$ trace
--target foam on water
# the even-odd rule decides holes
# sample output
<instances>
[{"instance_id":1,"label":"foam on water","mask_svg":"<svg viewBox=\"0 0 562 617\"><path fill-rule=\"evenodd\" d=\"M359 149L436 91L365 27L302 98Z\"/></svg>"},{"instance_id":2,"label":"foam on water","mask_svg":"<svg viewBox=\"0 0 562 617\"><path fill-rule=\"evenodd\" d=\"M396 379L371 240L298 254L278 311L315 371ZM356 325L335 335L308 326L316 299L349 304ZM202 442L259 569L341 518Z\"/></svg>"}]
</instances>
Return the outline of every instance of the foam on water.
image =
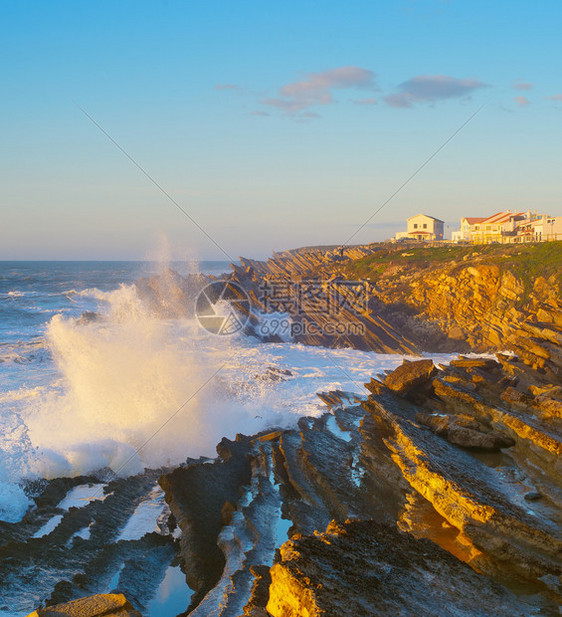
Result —
<instances>
[{"instance_id":1,"label":"foam on water","mask_svg":"<svg viewBox=\"0 0 562 617\"><path fill-rule=\"evenodd\" d=\"M158 523L161 519L166 510L166 504L163 491L158 484L152 490L147 498L139 504L118 537L116 541L125 540L138 540L150 532L161 533Z\"/></svg>"},{"instance_id":2,"label":"foam on water","mask_svg":"<svg viewBox=\"0 0 562 617\"><path fill-rule=\"evenodd\" d=\"M18 521L31 503L18 483L23 478L47 478L85 474L108 466L119 476L140 472L144 468L178 464L188 457L214 456L216 443L224 436L232 438L239 432L250 434L271 426L292 427L300 415L317 415L325 411L315 392L335 389L364 394L363 384L384 368L391 369L401 364L403 357L344 349L330 350L290 343L264 344L245 336L212 336L189 319L162 319L148 312L132 285L123 285L111 292L91 288L71 294L95 301L100 318L90 321L59 313L49 320L43 341L54 363L43 367L36 383L15 388L0 397L3 431L0 437L0 520ZM291 371L284 382L267 378L268 366ZM441 362L449 357L435 356Z\"/></svg>"}]
</instances>

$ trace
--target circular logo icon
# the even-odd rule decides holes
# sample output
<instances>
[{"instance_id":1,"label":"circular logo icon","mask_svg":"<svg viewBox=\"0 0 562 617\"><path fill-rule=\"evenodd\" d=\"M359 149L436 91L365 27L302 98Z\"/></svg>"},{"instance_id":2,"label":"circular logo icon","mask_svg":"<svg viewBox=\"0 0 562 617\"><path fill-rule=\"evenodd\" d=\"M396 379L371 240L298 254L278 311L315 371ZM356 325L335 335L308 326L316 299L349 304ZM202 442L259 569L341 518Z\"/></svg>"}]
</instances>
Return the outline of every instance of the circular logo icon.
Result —
<instances>
[{"instance_id":1,"label":"circular logo icon","mask_svg":"<svg viewBox=\"0 0 562 617\"><path fill-rule=\"evenodd\" d=\"M195 314L200 325L210 333L223 336L234 334L244 328L250 318L250 300L244 289L236 283L228 281L214 281L205 286L198 295L195 304Z\"/></svg>"}]
</instances>

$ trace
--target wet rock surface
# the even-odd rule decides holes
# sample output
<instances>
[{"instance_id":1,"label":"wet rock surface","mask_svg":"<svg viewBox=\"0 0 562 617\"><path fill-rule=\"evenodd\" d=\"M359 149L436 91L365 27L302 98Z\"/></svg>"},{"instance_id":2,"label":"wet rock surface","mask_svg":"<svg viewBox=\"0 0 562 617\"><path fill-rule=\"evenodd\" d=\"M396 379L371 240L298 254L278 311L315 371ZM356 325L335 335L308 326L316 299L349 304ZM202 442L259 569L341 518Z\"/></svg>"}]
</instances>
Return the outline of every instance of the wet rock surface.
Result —
<instances>
[{"instance_id":1,"label":"wet rock surface","mask_svg":"<svg viewBox=\"0 0 562 617\"><path fill-rule=\"evenodd\" d=\"M219 470L235 458L252 476L246 485L242 476L222 496L230 504L228 520L224 520L224 505L219 498L206 516L224 522L217 539L226 563L218 585L209 589L198 606L192 606L194 615L344 615L401 615L556 615L561 598L562 555L560 478L556 460L561 435L555 418L546 420L535 412L533 388L525 386L526 413L512 411L501 396L514 383L501 363L492 358L478 359L462 357L437 371L424 361L423 378L399 395L387 386L404 377L403 369L367 383L370 394L367 400L339 391L319 395L331 411L318 418L302 418L295 430L281 430L251 438L239 436L235 442L222 441L219 450L223 458L203 466ZM527 366L525 383L542 377ZM197 560L197 556L184 544L183 559ZM174 495L168 497L174 516L181 518L173 503ZM506 362L519 363L513 356Z\"/></svg>"},{"instance_id":2,"label":"wet rock surface","mask_svg":"<svg viewBox=\"0 0 562 617\"><path fill-rule=\"evenodd\" d=\"M62 522L42 538L31 538L56 510L54 506L69 489L65 479L38 492L37 509L20 524L0 527L3 589L13 591L27 568L51 605L101 591L114 579L130 601L141 610L153 572L145 563L168 564L175 555L194 594L186 594L186 613L198 617L324 615L446 615L457 616L508 615L558 615L562 597L562 394L562 316L557 275L539 276L529 285L522 272L492 263L467 246L466 260L445 260L436 266L420 261L398 265L380 253L385 272L370 283L372 314L361 317L367 328L365 337L302 334L297 342L409 353L424 349L511 350L482 358L462 356L446 365L434 366L430 360L407 362L390 374L373 376L362 396L338 391L319 394L327 413L300 419L297 426L220 442L215 460L194 461L159 476L169 509L166 532L124 542L117 540L119 532L156 477L143 475L114 485L113 494L78 511L62 512ZM233 278L249 292L254 306L262 305L260 284L277 276L292 281L313 277L350 277L354 260L379 258L378 247L355 247L342 256L324 249L285 252L264 263L245 260L233 269ZM60 547L93 519L90 540L75 539L71 552ZM268 367L264 379L278 381L293 377ZM113 504L115 522L104 522L103 510ZM145 291L159 296L158 284L152 280ZM51 580L40 577L41 567L46 566ZM342 320L356 318L344 312Z\"/></svg>"},{"instance_id":3,"label":"wet rock surface","mask_svg":"<svg viewBox=\"0 0 562 617\"><path fill-rule=\"evenodd\" d=\"M177 541L168 526L170 514L156 481L163 470L155 470L124 479L114 479L107 469L96 475L43 481L27 489L34 494L35 507L29 511L20 523L0 523L0 612L26 614L35 609L54 606L97 594L122 592L137 610L144 611L165 575L166 570L178 553ZM153 513L147 521L145 514L147 510Z\"/></svg>"},{"instance_id":4,"label":"wet rock surface","mask_svg":"<svg viewBox=\"0 0 562 617\"><path fill-rule=\"evenodd\" d=\"M481 576L429 540L417 540L393 527L370 521L348 521L343 523L331 523L325 533L294 538L282 546L278 560L271 570L272 581L267 609L273 617L298 617L303 615L408 616L432 617L436 615L451 616L526 616L513 593ZM474 590L479 589L478 609L475 613Z\"/></svg>"}]
</instances>

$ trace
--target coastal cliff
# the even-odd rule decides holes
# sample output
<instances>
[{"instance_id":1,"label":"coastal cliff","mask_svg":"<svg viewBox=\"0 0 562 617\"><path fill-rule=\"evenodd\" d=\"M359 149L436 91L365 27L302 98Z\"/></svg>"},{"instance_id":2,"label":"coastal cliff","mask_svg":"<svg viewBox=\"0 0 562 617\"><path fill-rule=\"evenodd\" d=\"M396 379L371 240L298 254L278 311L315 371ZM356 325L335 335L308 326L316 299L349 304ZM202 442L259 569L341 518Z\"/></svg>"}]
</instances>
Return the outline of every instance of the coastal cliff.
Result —
<instances>
[{"instance_id":1,"label":"coastal cliff","mask_svg":"<svg viewBox=\"0 0 562 617\"><path fill-rule=\"evenodd\" d=\"M437 369L430 360L408 362L389 375L372 376L366 401L340 391L322 395L329 412L320 418L300 419L298 429L250 438L239 436L236 444L221 443L220 454L240 452L252 471L251 483L239 486L239 503L228 502L229 519L217 537L227 564L192 614L208 614L220 587L220 609L212 614L287 617L306 615L412 615L504 615L556 614L561 598L562 553L561 380L562 305L560 301L561 246L556 244L523 247L361 248L348 251L347 258L324 249L286 252L264 263L245 260L233 268L233 279L247 290L254 304L266 312L262 290L264 281L366 281L370 314L360 316L368 331L363 338L301 334L296 339L307 344L348 345L380 351L409 352L459 350L496 353L494 359L461 358ZM272 556L271 526L288 528L289 540ZM169 503L178 520L189 521L192 505L182 505L171 495ZM297 319L329 320L333 317L305 314ZM175 471L174 481L189 473L189 468ZM344 311L338 319L358 319ZM226 528L231 542L220 541ZM272 520L264 526L266 507ZM184 535L193 527L186 521Z\"/></svg>"},{"instance_id":2,"label":"coastal cliff","mask_svg":"<svg viewBox=\"0 0 562 617\"><path fill-rule=\"evenodd\" d=\"M171 509L182 530L181 548L189 579L192 564L203 562L190 615L297 617L303 615L340 615L349 610L358 615L556 615L562 596L560 578L562 571L560 432L561 389L534 386L537 395L527 394L524 402L515 396L517 381L506 367L522 370L531 380L536 373L514 356L498 355L498 360L461 358L437 369L430 360L407 362L388 375L380 375L367 384L370 395L364 399L339 391L319 395L328 410L322 417L300 419L298 428L221 441L215 463L192 463L160 478ZM225 486L213 479L207 486L192 483L199 473L208 478L231 478ZM220 548L224 559L217 569L211 547ZM204 494L206 513L197 515L201 500L199 492ZM195 536L210 542L209 546L189 540Z\"/></svg>"},{"instance_id":3,"label":"coastal cliff","mask_svg":"<svg viewBox=\"0 0 562 617\"><path fill-rule=\"evenodd\" d=\"M327 284L336 281L354 281L365 285L368 296L368 315L356 314L345 308L336 315L339 322L359 322L365 326L365 334L361 336L298 333L296 338L299 342L332 346L349 346L381 352L489 351L510 349L536 368L559 376L562 365L561 343L562 311L560 292L562 281L562 242L525 245L447 246L434 248L375 245L346 249L342 258L339 251L304 249L278 254L265 262L242 259L241 264L233 267L233 279L247 290L255 306L267 312L263 299L263 282L280 281L297 283L304 280L317 280ZM333 316L306 315L306 310L296 319L314 321L322 325Z\"/></svg>"},{"instance_id":4,"label":"coastal cliff","mask_svg":"<svg viewBox=\"0 0 562 617\"><path fill-rule=\"evenodd\" d=\"M263 291L282 281L284 290L313 280L323 290L343 282L350 295L367 289L367 310L358 311L345 294L336 311L286 310L298 328L292 340L303 344L355 348L413 356L393 371L376 374L353 393L336 390L317 394L325 409L313 417L301 417L295 427L272 427L262 433L221 440L215 459L191 460L159 477L170 514L162 537L152 538L168 550L172 544L192 594L186 597L184 614L196 617L286 617L360 615L446 616L455 617L559 615L562 593L562 365L561 242L541 245L437 248L372 245L341 250L322 248L288 251L263 262L242 259L229 277L249 295L252 307L245 334L276 343L282 338L259 330L260 317L283 312L269 305ZM139 293L163 316L175 315L174 305L187 307L208 279L167 274L138 282ZM255 381L290 381L292 372L265 366ZM50 603L79 597L84 587L76 577ZM330 333L330 323L362 323L364 333ZM414 359L425 352L462 352L453 360ZM121 482L113 498L132 480Z\"/></svg>"}]
</instances>

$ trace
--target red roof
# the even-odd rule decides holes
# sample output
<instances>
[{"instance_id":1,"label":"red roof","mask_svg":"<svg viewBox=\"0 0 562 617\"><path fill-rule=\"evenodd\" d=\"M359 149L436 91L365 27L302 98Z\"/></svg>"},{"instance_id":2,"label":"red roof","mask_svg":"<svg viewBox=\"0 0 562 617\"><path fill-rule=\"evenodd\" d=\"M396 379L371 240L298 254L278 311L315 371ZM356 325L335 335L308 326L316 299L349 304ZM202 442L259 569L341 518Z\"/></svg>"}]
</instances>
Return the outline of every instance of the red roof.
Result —
<instances>
[{"instance_id":1,"label":"red roof","mask_svg":"<svg viewBox=\"0 0 562 617\"><path fill-rule=\"evenodd\" d=\"M500 212L493 215L480 222L487 224L500 223L509 221L513 217L517 215L518 213L511 212L507 211L508 212Z\"/></svg>"},{"instance_id":2,"label":"red roof","mask_svg":"<svg viewBox=\"0 0 562 617\"><path fill-rule=\"evenodd\" d=\"M464 220L466 220L470 226L471 225L477 224L485 220L485 217L464 217Z\"/></svg>"}]
</instances>

